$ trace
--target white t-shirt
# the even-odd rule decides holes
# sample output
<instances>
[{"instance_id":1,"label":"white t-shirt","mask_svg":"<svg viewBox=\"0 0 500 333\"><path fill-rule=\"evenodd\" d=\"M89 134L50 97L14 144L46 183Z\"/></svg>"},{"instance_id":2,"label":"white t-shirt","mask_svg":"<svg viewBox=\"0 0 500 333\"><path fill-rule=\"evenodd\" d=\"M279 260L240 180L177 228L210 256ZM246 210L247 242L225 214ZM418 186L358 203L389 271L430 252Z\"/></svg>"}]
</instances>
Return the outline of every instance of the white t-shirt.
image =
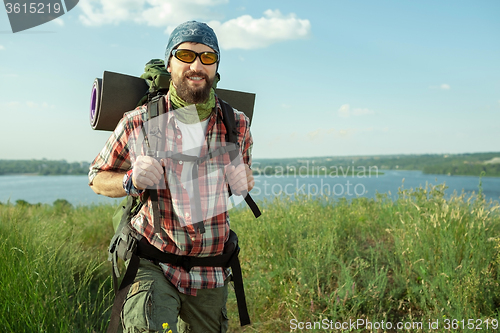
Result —
<instances>
[{"instance_id":1,"label":"white t-shirt","mask_svg":"<svg viewBox=\"0 0 500 333\"><path fill-rule=\"evenodd\" d=\"M205 135L210 117L208 119L198 123L191 124L187 124L177 121L180 130L182 134L182 146L183 148L182 153L186 155L199 157L205 140ZM181 183L187 191L190 198L193 198L192 168L195 162L184 162L181 177Z\"/></svg>"}]
</instances>

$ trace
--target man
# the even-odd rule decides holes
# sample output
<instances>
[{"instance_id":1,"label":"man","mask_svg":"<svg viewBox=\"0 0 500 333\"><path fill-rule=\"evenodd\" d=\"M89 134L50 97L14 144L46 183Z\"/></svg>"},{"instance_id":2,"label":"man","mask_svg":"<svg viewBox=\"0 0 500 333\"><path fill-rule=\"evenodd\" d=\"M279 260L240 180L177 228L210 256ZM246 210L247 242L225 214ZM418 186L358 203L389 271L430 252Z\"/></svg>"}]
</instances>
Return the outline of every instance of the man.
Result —
<instances>
[{"instance_id":1,"label":"man","mask_svg":"<svg viewBox=\"0 0 500 333\"><path fill-rule=\"evenodd\" d=\"M163 252L178 255L198 257L208 257L220 255L229 236L229 220L225 205L219 198L229 184L232 194L241 195L252 189L254 181L250 168L252 143L248 118L242 113L234 110L242 163L234 167L226 154L217 158L217 162L208 162L206 167L200 166L198 182L192 177L193 162L185 162L164 158L159 161L145 154L146 147L134 152L132 141L137 143L148 118L146 108L142 107L125 114L103 149L93 162L89 175L90 185L96 193L112 197L120 197L128 194L137 196L144 195L146 189L157 189L160 224L160 230L155 230L153 203L150 196L140 212L131 220L132 227L152 245ZM212 86L216 77L220 56L216 35L207 24L191 21L180 25L171 33L166 50L165 63L171 78L170 90L165 97L166 111L159 130L163 135L162 140L165 150L196 157L205 156L214 147L224 145L226 141L220 101L215 95ZM228 270L221 267L193 267L188 271L178 266L141 259L138 273L128 293L121 315L124 332L161 331L163 323L168 323L173 332L226 332L228 324L226 310ZM195 199L201 197L202 204L201 212L195 205ZM219 170L213 167L223 163L223 182Z\"/></svg>"}]
</instances>

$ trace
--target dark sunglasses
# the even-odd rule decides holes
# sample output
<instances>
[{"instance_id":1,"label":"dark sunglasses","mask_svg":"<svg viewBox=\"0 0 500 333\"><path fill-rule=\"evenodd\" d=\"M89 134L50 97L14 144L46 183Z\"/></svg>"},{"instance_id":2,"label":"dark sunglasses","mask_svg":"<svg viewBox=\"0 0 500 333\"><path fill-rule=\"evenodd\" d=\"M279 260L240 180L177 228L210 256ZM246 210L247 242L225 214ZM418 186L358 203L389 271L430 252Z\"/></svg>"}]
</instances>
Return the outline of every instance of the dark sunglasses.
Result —
<instances>
[{"instance_id":1,"label":"dark sunglasses","mask_svg":"<svg viewBox=\"0 0 500 333\"><path fill-rule=\"evenodd\" d=\"M218 61L218 55L213 52L206 52L198 53L191 50L183 49L176 49L172 51L172 55L179 60L185 63L193 63L198 56L202 64L207 65L212 65Z\"/></svg>"}]
</instances>

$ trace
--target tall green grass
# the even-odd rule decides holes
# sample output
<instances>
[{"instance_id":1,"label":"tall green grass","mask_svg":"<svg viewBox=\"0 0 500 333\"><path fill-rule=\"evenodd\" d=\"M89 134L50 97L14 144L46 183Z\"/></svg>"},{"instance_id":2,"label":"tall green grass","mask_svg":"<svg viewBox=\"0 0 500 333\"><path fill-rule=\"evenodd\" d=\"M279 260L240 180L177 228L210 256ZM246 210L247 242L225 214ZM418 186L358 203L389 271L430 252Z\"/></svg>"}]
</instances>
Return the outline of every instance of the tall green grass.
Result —
<instances>
[{"instance_id":1,"label":"tall green grass","mask_svg":"<svg viewBox=\"0 0 500 333\"><path fill-rule=\"evenodd\" d=\"M42 205L29 205L19 200L17 205L0 205L0 332L105 332L108 310L112 295L108 274L103 269L104 246L112 229L109 224L110 218L110 207L100 206L73 208L64 201L58 201L54 206Z\"/></svg>"},{"instance_id":2,"label":"tall green grass","mask_svg":"<svg viewBox=\"0 0 500 333\"><path fill-rule=\"evenodd\" d=\"M360 198L352 200L331 201L326 198L314 200L304 197L293 200L281 198L268 203L262 218L255 219L246 211L233 220L233 227L240 237L246 290L251 304L253 326L247 330L231 326L236 331L281 332L290 331L292 318L299 322L320 322L325 319L341 322L360 319L372 322L423 322L428 326L428 320L440 320L440 329L445 325L444 320L499 319L500 297L500 216L498 203L486 202L482 195L466 198L464 194L445 199L445 185L399 191L398 199L393 200L381 194L374 199Z\"/></svg>"},{"instance_id":3,"label":"tall green grass","mask_svg":"<svg viewBox=\"0 0 500 333\"><path fill-rule=\"evenodd\" d=\"M263 205L263 216L256 220L247 208L231 211L232 228L238 233L242 250L240 256L252 325L240 329L234 294L229 293L230 332L287 332L291 330L291 319L300 322L316 322L326 319L340 322L361 319L373 322L397 322L420 321L427 325L428 321L440 320L440 329L432 332L443 332L444 320L488 319L491 332L491 319L499 319L500 297L500 207L498 203L486 202L481 194L468 198L462 195L445 196L445 185L441 185L400 191L398 198L394 200L385 195L378 195L375 199L333 200L326 198L278 198ZM105 332L112 296L106 250L112 232L111 217L114 207L106 205L75 208L60 202L54 206L0 205L0 330L4 332Z\"/></svg>"}]
</instances>

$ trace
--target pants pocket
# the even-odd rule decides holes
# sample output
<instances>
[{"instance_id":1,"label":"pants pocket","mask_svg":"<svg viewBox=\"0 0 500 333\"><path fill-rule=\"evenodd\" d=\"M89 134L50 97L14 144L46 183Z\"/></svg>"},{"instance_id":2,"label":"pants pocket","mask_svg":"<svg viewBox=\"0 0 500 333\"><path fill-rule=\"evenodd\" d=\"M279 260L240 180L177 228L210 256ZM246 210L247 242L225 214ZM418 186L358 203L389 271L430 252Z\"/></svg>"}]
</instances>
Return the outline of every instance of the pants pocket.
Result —
<instances>
[{"instance_id":1,"label":"pants pocket","mask_svg":"<svg viewBox=\"0 0 500 333\"><path fill-rule=\"evenodd\" d=\"M226 333L228 329L229 317L228 319L227 311L226 307L223 307L222 309L220 327L220 332L222 333Z\"/></svg>"},{"instance_id":2,"label":"pants pocket","mask_svg":"<svg viewBox=\"0 0 500 333\"><path fill-rule=\"evenodd\" d=\"M136 281L130 288L122 310L121 316L123 327L123 332L126 333L147 332L156 331L160 329L153 326L156 326L151 319L153 314L153 309L154 307L152 294L154 281Z\"/></svg>"}]
</instances>

